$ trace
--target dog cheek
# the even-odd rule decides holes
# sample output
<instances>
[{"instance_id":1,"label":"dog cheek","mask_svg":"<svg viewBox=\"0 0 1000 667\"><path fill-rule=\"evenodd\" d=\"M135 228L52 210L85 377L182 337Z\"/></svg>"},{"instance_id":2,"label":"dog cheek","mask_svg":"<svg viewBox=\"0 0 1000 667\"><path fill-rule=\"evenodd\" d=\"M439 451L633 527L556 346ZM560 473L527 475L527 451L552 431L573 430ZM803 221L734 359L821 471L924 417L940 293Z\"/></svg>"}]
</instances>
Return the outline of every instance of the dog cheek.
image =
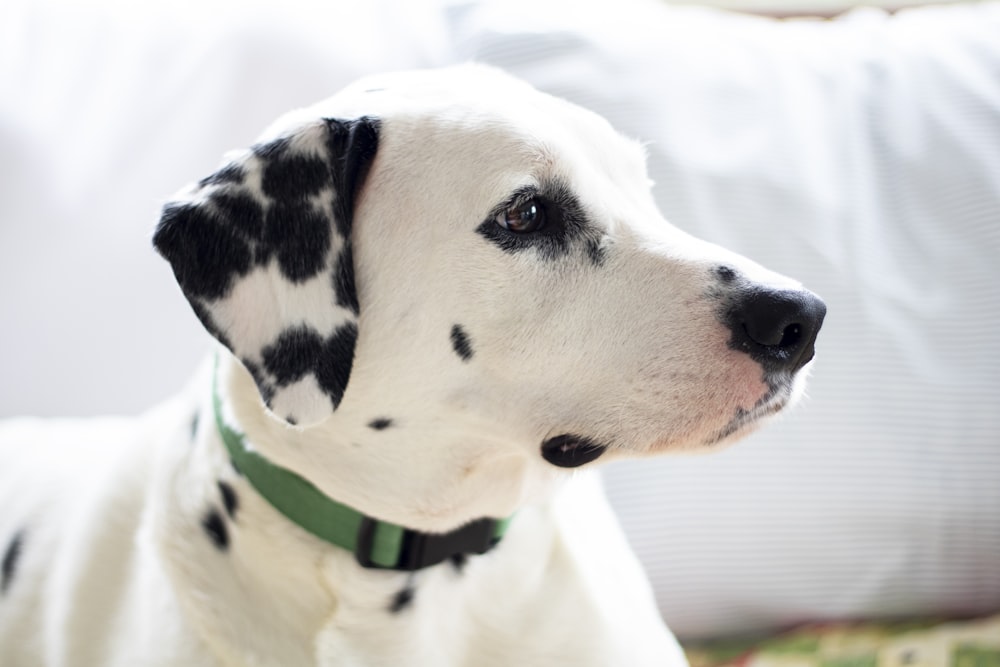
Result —
<instances>
[{"instance_id":1,"label":"dog cheek","mask_svg":"<svg viewBox=\"0 0 1000 667\"><path fill-rule=\"evenodd\" d=\"M742 410L749 410L768 394L769 388L764 379L763 369L746 355L730 349L725 344L725 337L721 334L706 345L692 346L683 352L675 348L668 361L659 367L651 366L641 370L638 386L642 394L629 403L638 412L631 421L643 426L627 438L643 451L653 443L649 451L686 449L702 442L710 435L725 427Z\"/></svg>"}]
</instances>

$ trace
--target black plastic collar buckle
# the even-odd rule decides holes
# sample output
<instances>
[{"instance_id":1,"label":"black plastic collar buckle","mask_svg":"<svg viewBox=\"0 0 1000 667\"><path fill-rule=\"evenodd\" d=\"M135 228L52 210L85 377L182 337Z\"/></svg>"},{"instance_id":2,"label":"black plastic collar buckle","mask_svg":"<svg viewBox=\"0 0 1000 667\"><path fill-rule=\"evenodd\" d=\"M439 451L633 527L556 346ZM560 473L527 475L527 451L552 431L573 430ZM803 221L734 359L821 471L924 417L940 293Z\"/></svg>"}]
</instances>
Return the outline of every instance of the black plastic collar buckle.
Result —
<instances>
[{"instance_id":1,"label":"black plastic collar buckle","mask_svg":"<svg viewBox=\"0 0 1000 667\"><path fill-rule=\"evenodd\" d=\"M495 536L498 521L488 518L479 519L448 533L440 534L424 533L407 529L405 530L398 560L395 566L385 566L372 562L370 558L376 527L378 523L375 519L365 516L360 524L355 552L355 556L359 564L366 568L387 569L406 571L414 571L435 565L460 554L485 554L500 540Z\"/></svg>"}]
</instances>

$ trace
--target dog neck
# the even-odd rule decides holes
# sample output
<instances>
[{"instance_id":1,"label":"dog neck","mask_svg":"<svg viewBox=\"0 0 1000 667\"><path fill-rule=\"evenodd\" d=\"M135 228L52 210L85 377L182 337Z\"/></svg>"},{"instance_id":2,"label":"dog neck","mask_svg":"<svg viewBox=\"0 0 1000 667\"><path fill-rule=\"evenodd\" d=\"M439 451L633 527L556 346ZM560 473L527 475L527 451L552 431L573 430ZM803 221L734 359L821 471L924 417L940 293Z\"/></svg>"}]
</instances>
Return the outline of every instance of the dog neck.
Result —
<instances>
[{"instance_id":1,"label":"dog neck","mask_svg":"<svg viewBox=\"0 0 1000 667\"><path fill-rule=\"evenodd\" d=\"M213 362L212 381L212 401L213 421L234 467L267 502L293 523L322 540L351 552L362 567L406 571L413 571L436 565L444 561L487 552L501 540L512 518L484 517L470 521L447 532L423 532L368 515L323 493L305 477L273 463L249 444L243 434L229 424L223 415L223 403L219 389L221 353L217 353Z\"/></svg>"}]
</instances>

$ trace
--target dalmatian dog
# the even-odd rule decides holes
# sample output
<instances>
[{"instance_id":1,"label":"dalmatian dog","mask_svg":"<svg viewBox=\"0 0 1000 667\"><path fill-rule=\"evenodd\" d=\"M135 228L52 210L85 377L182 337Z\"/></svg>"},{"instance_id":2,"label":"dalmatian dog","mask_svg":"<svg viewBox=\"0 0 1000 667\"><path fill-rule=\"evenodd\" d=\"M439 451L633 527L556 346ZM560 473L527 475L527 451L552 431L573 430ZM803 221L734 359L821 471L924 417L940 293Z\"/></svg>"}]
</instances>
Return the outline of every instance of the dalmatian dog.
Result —
<instances>
[{"instance_id":1,"label":"dalmatian dog","mask_svg":"<svg viewBox=\"0 0 1000 667\"><path fill-rule=\"evenodd\" d=\"M165 666L677 666L685 664L590 470L599 462L669 453L711 451L745 434L798 397L826 306L798 284L669 226L653 204L641 146L620 136L601 118L483 66L368 78L315 106L285 115L249 149L228 155L222 167L167 202L153 239L196 315L219 344L184 394L137 419L11 421L0 428L0 662L4 667Z\"/></svg>"}]
</instances>

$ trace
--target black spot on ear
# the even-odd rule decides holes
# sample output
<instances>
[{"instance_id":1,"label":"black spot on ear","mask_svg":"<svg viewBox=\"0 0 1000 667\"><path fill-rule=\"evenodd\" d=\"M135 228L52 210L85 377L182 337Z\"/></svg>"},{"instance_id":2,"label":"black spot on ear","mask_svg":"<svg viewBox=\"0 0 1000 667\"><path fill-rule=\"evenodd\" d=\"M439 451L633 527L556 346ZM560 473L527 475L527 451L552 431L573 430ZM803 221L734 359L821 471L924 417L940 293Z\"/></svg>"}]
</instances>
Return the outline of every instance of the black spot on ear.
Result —
<instances>
[{"instance_id":1,"label":"black spot on ear","mask_svg":"<svg viewBox=\"0 0 1000 667\"><path fill-rule=\"evenodd\" d=\"M245 178L245 171L238 165L234 163L226 166L211 175L200 180L197 184L202 188L211 185L215 185L232 184L237 185L242 184Z\"/></svg>"},{"instance_id":2,"label":"black spot on ear","mask_svg":"<svg viewBox=\"0 0 1000 667\"><path fill-rule=\"evenodd\" d=\"M253 198L246 194L234 194L230 192L222 192L212 195L211 201L222 218L232 224L233 229L244 235L248 239L258 242L264 239L264 211L261 205Z\"/></svg>"},{"instance_id":3,"label":"black spot on ear","mask_svg":"<svg viewBox=\"0 0 1000 667\"><path fill-rule=\"evenodd\" d=\"M338 305L351 310L356 316L359 312L359 307L355 285L353 259L352 246L348 238L340 253L335 271L333 275L335 291Z\"/></svg>"},{"instance_id":4,"label":"black spot on ear","mask_svg":"<svg viewBox=\"0 0 1000 667\"><path fill-rule=\"evenodd\" d=\"M303 203L310 197L316 194L325 186L331 186L331 176L327 164L318 157L306 155L287 155L287 151L282 154L268 158L262 176L261 186L265 194L279 201L294 201Z\"/></svg>"},{"instance_id":5,"label":"black spot on ear","mask_svg":"<svg viewBox=\"0 0 1000 667\"><path fill-rule=\"evenodd\" d=\"M265 144L257 144L251 147L252 152L257 156L265 160L276 160L281 159L288 150L291 142L289 137L284 137L269 142Z\"/></svg>"},{"instance_id":6,"label":"black spot on ear","mask_svg":"<svg viewBox=\"0 0 1000 667\"><path fill-rule=\"evenodd\" d=\"M275 387L269 382L264 373L256 364L249 360L241 358L241 362L252 376L265 404L269 405L275 394Z\"/></svg>"},{"instance_id":7,"label":"black spot on ear","mask_svg":"<svg viewBox=\"0 0 1000 667\"><path fill-rule=\"evenodd\" d=\"M218 486L225 510L227 514L231 519L235 519L235 514L238 508L238 498L234 490L231 485L224 481L218 479Z\"/></svg>"},{"instance_id":8,"label":"black spot on ear","mask_svg":"<svg viewBox=\"0 0 1000 667\"><path fill-rule=\"evenodd\" d=\"M205 206L168 204L165 208L153 239L155 247L170 263L178 282L188 297L198 297L213 300L225 297L231 286L234 277L245 275L251 267L252 251L246 241L238 237L229 221L222 219Z\"/></svg>"},{"instance_id":9,"label":"black spot on ear","mask_svg":"<svg viewBox=\"0 0 1000 667\"><path fill-rule=\"evenodd\" d=\"M221 515L215 508L211 508L203 518L201 524L203 529L216 548L222 551L226 551L229 544L229 537L226 525Z\"/></svg>"},{"instance_id":10,"label":"black spot on ear","mask_svg":"<svg viewBox=\"0 0 1000 667\"><path fill-rule=\"evenodd\" d=\"M354 352L357 336L357 326L353 323L349 323L338 328L325 343L321 352L318 366L315 370L315 375L320 386L330 397L335 408L340 404L348 381L353 363Z\"/></svg>"},{"instance_id":11,"label":"black spot on ear","mask_svg":"<svg viewBox=\"0 0 1000 667\"><path fill-rule=\"evenodd\" d=\"M598 458L606 451L607 447L595 442L588 438L569 434L565 434L548 439L542 443L541 450L543 458L550 463L559 467L570 468L581 466Z\"/></svg>"},{"instance_id":12,"label":"black spot on ear","mask_svg":"<svg viewBox=\"0 0 1000 667\"><path fill-rule=\"evenodd\" d=\"M229 349L233 349L231 344L227 337L216 324L209 310L199 300L191 298L189 302L194 312L199 320L208 332L220 342Z\"/></svg>"},{"instance_id":13,"label":"black spot on ear","mask_svg":"<svg viewBox=\"0 0 1000 667\"><path fill-rule=\"evenodd\" d=\"M17 569L18 562L23 548L25 530L21 530L12 537L5 551L0 568L0 594L5 594L10 586Z\"/></svg>"},{"instance_id":14,"label":"black spot on ear","mask_svg":"<svg viewBox=\"0 0 1000 667\"><path fill-rule=\"evenodd\" d=\"M340 235L345 238L350 238L355 200L366 179L377 150L380 121L371 117L362 117L355 120L345 121L334 119L325 119L328 128L327 141L327 148L331 156L339 156L333 166L332 175L335 189L337 193L337 213L335 217Z\"/></svg>"},{"instance_id":15,"label":"black spot on ear","mask_svg":"<svg viewBox=\"0 0 1000 667\"><path fill-rule=\"evenodd\" d=\"M328 216L315 208L310 203L285 200L276 200L267 213L267 245L274 248L283 275L294 283L300 283L314 277L325 267L331 241L332 222Z\"/></svg>"},{"instance_id":16,"label":"black spot on ear","mask_svg":"<svg viewBox=\"0 0 1000 667\"><path fill-rule=\"evenodd\" d=\"M457 355L464 361L469 361L473 356L473 352L470 340L467 334L458 323L451 328L450 336L453 348Z\"/></svg>"},{"instance_id":17,"label":"black spot on ear","mask_svg":"<svg viewBox=\"0 0 1000 667\"><path fill-rule=\"evenodd\" d=\"M380 417L371 421L368 425L370 429L377 430L383 430L393 426L393 421L388 418Z\"/></svg>"},{"instance_id":18,"label":"black spot on ear","mask_svg":"<svg viewBox=\"0 0 1000 667\"><path fill-rule=\"evenodd\" d=\"M412 605L415 595L415 590L409 586L401 590L394 596L389 609L391 613L398 613Z\"/></svg>"},{"instance_id":19,"label":"black spot on ear","mask_svg":"<svg viewBox=\"0 0 1000 667\"><path fill-rule=\"evenodd\" d=\"M314 369L323 347L322 338L313 328L304 325L284 330L278 337L275 342L262 350L262 359L266 370L272 375L279 386L284 386L299 380Z\"/></svg>"}]
</instances>

